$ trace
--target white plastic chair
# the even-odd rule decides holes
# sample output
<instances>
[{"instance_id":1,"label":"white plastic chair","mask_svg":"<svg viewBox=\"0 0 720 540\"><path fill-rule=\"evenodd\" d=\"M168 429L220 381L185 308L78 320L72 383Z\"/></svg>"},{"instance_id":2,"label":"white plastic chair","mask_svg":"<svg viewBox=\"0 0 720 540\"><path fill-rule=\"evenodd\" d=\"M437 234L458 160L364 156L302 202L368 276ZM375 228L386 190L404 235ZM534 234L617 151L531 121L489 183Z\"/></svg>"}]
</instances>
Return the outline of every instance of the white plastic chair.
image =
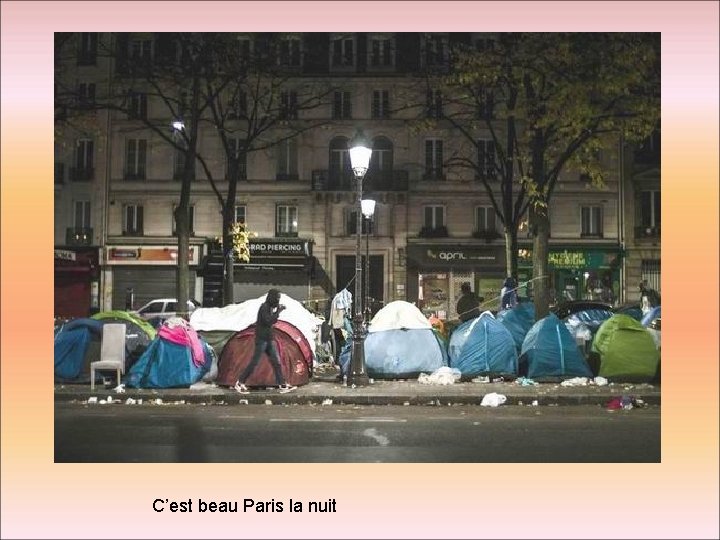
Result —
<instances>
[{"instance_id":1,"label":"white plastic chair","mask_svg":"<svg viewBox=\"0 0 720 540\"><path fill-rule=\"evenodd\" d=\"M91 362L90 365L91 390L94 390L95 382L95 370L115 370L117 373L117 384L119 387L121 380L121 375L125 373L125 354L126 348L125 344L126 330L126 325L119 323L108 323L103 326L101 352L101 356L99 361Z\"/></svg>"}]
</instances>

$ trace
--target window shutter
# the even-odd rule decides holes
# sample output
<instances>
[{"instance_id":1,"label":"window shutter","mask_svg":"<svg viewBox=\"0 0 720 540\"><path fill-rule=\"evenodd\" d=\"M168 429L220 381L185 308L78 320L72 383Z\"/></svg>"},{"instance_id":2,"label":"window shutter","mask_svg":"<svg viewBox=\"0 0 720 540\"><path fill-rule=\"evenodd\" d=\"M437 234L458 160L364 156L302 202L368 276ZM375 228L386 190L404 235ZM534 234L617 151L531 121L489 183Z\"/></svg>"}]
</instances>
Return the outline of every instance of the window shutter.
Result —
<instances>
[{"instance_id":1,"label":"window shutter","mask_svg":"<svg viewBox=\"0 0 720 540\"><path fill-rule=\"evenodd\" d=\"M143 231L143 206L139 205L136 208L137 217L136 222L137 224L136 229L138 232Z\"/></svg>"},{"instance_id":2,"label":"window shutter","mask_svg":"<svg viewBox=\"0 0 720 540\"><path fill-rule=\"evenodd\" d=\"M426 140L425 144L425 148L426 170L430 172L433 168L433 140Z\"/></svg>"},{"instance_id":3,"label":"window shutter","mask_svg":"<svg viewBox=\"0 0 720 540\"><path fill-rule=\"evenodd\" d=\"M138 142L138 166L137 171L141 178L145 178L146 166L146 153L147 141L144 139L140 139Z\"/></svg>"}]
</instances>

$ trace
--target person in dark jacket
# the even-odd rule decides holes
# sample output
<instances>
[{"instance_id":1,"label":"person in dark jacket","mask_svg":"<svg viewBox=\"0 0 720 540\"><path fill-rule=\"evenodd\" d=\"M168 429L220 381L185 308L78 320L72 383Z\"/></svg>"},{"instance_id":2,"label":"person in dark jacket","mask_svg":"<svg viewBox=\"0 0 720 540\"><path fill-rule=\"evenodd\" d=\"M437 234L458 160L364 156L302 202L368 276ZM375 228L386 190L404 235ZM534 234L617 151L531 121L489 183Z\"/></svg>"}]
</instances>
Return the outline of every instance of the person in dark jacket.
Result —
<instances>
[{"instance_id":1,"label":"person in dark jacket","mask_svg":"<svg viewBox=\"0 0 720 540\"><path fill-rule=\"evenodd\" d=\"M458 301L456 306L456 310L461 321L464 322L480 316L479 307L480 299L472 291L469 283L466 282L461 285L461 291L462 295Z\"/></svg>"},{"instance_id":2,"label":"person in dark jacket","mask_svg":"<svg viewBox=\"0 0 720 540\"><path fill-rule=\"evenodd\" d=\"M518 304L517 285L513 277L508 277L504 280L501 292L501 310L510 309L514 308Z\"/></svg>"},{"instance_id":3,"label":"person in dark jacket","mask_svg":"<svg viewBox=\"0 0 720 540\"><path fill-rule=\"evenodd\" d=\"M258 311L255 332L255 347L252 359L240 376L234 390L242 394L248 394L249 390L245 383L258 365L263 353L267 353L273 369L276 382L279 392L287 393L297 388L284 382L277 349L274 339L273 325L277 322L279 314L287 307L279 303L281 293L275 289L270 289L266 296L266 300L261 305Z\"/></svg>"},{"instance_id":4,"label":"person in dark jacket","mask_svg":"<svg viewBox=\"0 0 720 540\"><path fill-rule=\"evenodd\" d=\"M643 313L646 313L655 307L660 306L661 300L659 293L655 290L648 287L648 284L646 280L640 282L639 288L641 299L641 304Z\"/></svg>"}]
</instances>

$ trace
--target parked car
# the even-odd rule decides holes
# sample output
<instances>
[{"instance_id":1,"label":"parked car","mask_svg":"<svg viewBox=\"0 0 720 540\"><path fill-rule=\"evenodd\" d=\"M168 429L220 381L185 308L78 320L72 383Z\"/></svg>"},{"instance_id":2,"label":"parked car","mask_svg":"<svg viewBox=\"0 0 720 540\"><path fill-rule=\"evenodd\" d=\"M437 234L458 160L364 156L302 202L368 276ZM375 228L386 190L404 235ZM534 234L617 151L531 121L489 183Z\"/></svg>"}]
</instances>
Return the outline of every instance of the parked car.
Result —
<instances>
[{"instance_id":1,"label":"parked car","mask_svg":"<svg viewBox=\"0 0 720 540\"><path fill-rule=\"evenodd\" d=\"M177 316L177 300L174 298L162 298L152 300L134 312L133 313L146 320L158 324L164 320ZM195 300L188 300L188 313L192 313L196 308L200 307L200 303Z\"/></svg>"}]
</instances>

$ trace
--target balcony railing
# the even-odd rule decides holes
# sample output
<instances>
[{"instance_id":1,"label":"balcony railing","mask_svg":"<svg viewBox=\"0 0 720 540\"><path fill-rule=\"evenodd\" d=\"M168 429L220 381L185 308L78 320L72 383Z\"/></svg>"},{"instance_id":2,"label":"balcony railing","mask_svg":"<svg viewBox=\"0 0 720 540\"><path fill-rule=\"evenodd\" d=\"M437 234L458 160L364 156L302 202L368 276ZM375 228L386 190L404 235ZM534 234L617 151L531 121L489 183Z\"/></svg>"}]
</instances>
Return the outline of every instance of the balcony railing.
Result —
<instances>
[{"instance_id":1,"label":"balcony railing","mask_svg":"<svg viewBox=\"0 0 720 540\"><path fill-rule=\"evenodd\" d=\"M296 181L299 179L299 175L296 173L277 173L276 176L276 180L279 181Z\"/></svg>"},{"instance_id":2,"label":"balcony railing","mask_svg":"<svg viewBox=\"0 0 720 540\"><path fill-rule=\"evenodd\" d=\"M473 232L472 236L477 239L481 239L487 241L485 242L490 242L501 237L500 233L495 230L478 230Z\"/></svg>"},{"instance_id":3,"label":"balcony railing","mask_svg":"<svg viewBox=\"0 0 720 540\"><path fill-rule=\"evenodd\" d=\"M650 238L654 238L656 239L660 237L661 231L659 224L658 226L643 226L635 227L635 239Z\"/></svg>"},{"instance_id":4,"label":"balcony railing","mask_svg":"<svg viewBox=\"0 0 720 540\"><path fill-rule=\"evenodd\" d=\"M75 182L88 182L94 179L94 168L89 167L83 168L79 168L75 167L70 169L70 179Z\"/></svg>"},{"instance_id":5,"label":"balcony railing","mask_svg":"<svg viewBox=\"0 0 720 540\"><path fill-rule=\"evenodd\" d=\"M93 228L84 228L68 227L66 230L66 245L71 246L86 246L92 244L93 236Z\"/></svg>"},{"instance_id":6,"label":"balcony railing","mask_svg":"<svg viewBox=\"0 0 720 540\"><path fill-rule=\"evenodd\" d=\"M409 184L409 175L407 170L398 169L390 171L369 171L363 180L363 191L407 191ZM351 172L335 173L324 169L322 170L313 170L312 175L312 189L315 191L351 191L355 189L353 177Z\"/></svg>"},{"instance_id":7,"label":"balcony railing","mask_svg":"<svg viewBox=\"0 0 720 540\"><path fill-rule=\"evenodd\" d=\"M141 181L146 179L146 172L143 170L124 170L124 179L132 181Z\"/></svg>"},{"instance_id":8,"label":"balcony railing","mask_svg":"<svg viewBox=\"0 0 720 540\"><path fill-rule=\"evenodd\" d=\"M443 181L447 178L445 178L444 170L441 168L430 168L425 171L422 178L423 181Z\"/></svg>"},{"instance_id":9,"label":"balcony railing","mask_svg":"<svg viewBox=\"0 0 720 540\"><path fill-rule=\"evenodd\" d=\"M294 238L298 237L298 232L286 231L276 231L275 236L275 237L282 238Z\"/></svg>"},{"instance_id":10,"label":"balcony railing","mask_svg":"<svg viewBox=\"0 0 720 540\"><path fill-rule=\"evenodd\" d=\"M449 233L446 226L433 227L425 226L420 229L419 236L425 238L441 238L448 237Z\"/></svg>"}]
</instances>

